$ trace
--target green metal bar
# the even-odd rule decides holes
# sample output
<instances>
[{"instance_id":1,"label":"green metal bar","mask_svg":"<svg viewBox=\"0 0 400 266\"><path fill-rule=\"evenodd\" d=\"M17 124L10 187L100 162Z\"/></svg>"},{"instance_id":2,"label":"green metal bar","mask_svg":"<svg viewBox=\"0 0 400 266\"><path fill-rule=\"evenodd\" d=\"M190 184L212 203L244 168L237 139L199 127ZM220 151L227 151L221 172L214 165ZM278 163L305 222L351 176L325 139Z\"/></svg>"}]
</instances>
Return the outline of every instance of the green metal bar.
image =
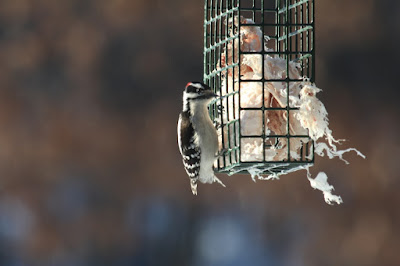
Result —
<instances>
[{"instance_id":1,"label":"green metal bar","mask_svg":"<svg viewBox=\"0 0 400 266\"><path fill-rule=\"evenodd\" d=\"M217 75L219 75L223 72L229 69L233 69L234 67L238 66L238 63L234 64L236 65L231 65L227 67L221 68L220 70L216 71L215 70L211 73L208 75L205 76L208 78L213 77Z\"/></svg>"},{"instance_id":2,"label":"green metal bar","mask_svg":"<svg viewBox=\"0 0 400 266\"><path fill-rule=\"evenodd\" d=\"M286 25L293 26L312 26L312 23L290 23L286 24L278 23L280 24L274 23L267 23L263 24L261 23L247 24L241 23L240 26L254 27L269 26L288 26ZM270 35L269 37L271 37Z\"/></svg>"},{"instance_id":3,"label":"green metal bar","mask_svg":"<svg viewBox=\"0 0 400 266\"><path fill-rule=\"evenodd\" d=\"M230 96L240 93L237 91L235 91L231 93L227 93L226 95L220 96L218 98L211 101L210 104L213 104L222 99L227 98Z\"/></svg>"},{"instance_id":4,"label":"green metal bar","mask_svg":"<svg viewBox=\"0 0 400 266\"><path fill-rule=\"evenodd\" d=\"M231 124L229 120L230 119L229 114L229 97L234 97L235 93L226 97L227 105L227 110L228 108L227 115L228 119L227 123L228 133L228 149L230 150L232 147L232 138L230 134L231 134ZM228 35L229 27L230 14L229 13L225 19L226 21L226 25L225 32L226 30L226 35ZM228 72L230 71L227 71L225 77L226 87L226 91L229 95L228 91L229 85L229 77ZM225 60L227 65L229 63L228 59L229 57L228 48L226 44L225 51ZM226 6L227 10L232 8L228 6L230 0L226 0ZM229 161L231 165L232 163L232 157L230 153L229 155ZM234 103L234 99L233 101L233 115L234 117L235 110ZM231 64L233 65L234 64L233 57L232 60ZM233 130L233 136L235 136L235 130ZM234 43L235 41L236 40L231 41ZM233 16L234 12L232 12ZM232 82L232 86L234 85Z\"/></svg>"},{"instance_id":5,"label":"green metal bar","mask_svg":"<svg viewBox=\"0 0 400 266\"><path fill-rule=\"evenodd\" d=\"M246 82L262 82L266 81L271 82L283 82L287 81L294 82L300 82L305 80L303 79L292 79L288 78L276 79L266 79L260 78L262 79L246 79L241 81Z\"/></svg>"},{"instance_id":6,"label":"green metal bar","mask_svg":"<svg viewBox=\"0 0 400 266\"><path fill-rule=\"evenodd\" d=\"M206 78L206 76L208 72L208 65L207 60L206 58L207 54L205 50L205 47L207 47L207 25L206 27L207 16L208 0L205 0L204 3L205 3L204 12L203 34L203 82L206 83L207 83Z\"/></svg>"},{"instance_id":7,"label":"green metal bar","mask_svg":"<svg viewBox=\"0 0 400 266\"><path fill-rule=\"evenodd\" d=\"M303 21L303 17L304 11L303 4L301 5L300 6L300 21L303 22L305 21ZM303 51L303 46L304 48L303 44L304 42L303 35L305 34L301 33L300 36L300 50ZM304 71L305 65L303 61L301 61L301 71L303 77L304 75Z\"/></svg>"},{"instance_id":8,"label":"green metal bar","mask_svg":"<svg viewBox=\"0 0 400 266\"><path fill-rule=\"evenodd\" d=\"M216 30L214 34L218 36L219 37L219 41L218 42L214 44L215 49L218 49L218 54L219 62L221 62L221 58L222 54L221 47L224 43L227 43L225 41L221 41L222 29L222 25L217 33L217 31ZM215 13L216 11L215 21L218 21L220 24L224 16L226 16L227 12L223 12L222 8L222 4L221 2L220 9L218 9L218 0L215 0ZM215 84L216 88L219 88L220 96L222 96L221 76L214 75L213 77L215 81ZM221 136L222 147L225 147L225 141L226 143L225 137L223 133L223 126L221 126L221 132L222 132ZM223 125L224 123L224 119L223 115L220 115L220 124ZM222 97L219 98L220 102L220 106L223 107L223 101ZM226 164L226 159L224 155L223 160L223 165L225 168ZM213 69L216 69L217 64L216 60L213 66Z\"/></svg>"},{"instance_id":9,"label":"green metal bar","mask_svg":"<svg viewBox=\"0 0 400 266\"><path fill-rule=\"evenodd\" d=\"M313 27L311 26L307 26L305 27L304 27L300 29L290 33L287 35L279 37L279 39L277 40L281 41L289 38L302 33L303 32L307 31L311 29L313 29ZM288 25L287 25L285 26L290 26Z\"/></svg>"},{"instance_id":10,"label":"green metal bar","mask_svg":"<svg viewBox=\"0 0 400 266\"><path fill-rule=\"evenodd\" d=\"M297 26L294 26L295 31L298 31L299 29L297 25L298 21L298 14L297 9L298 11L298 6L296 6L294 10L295 10L294 18L295 22L293 23ZM299 39L298 41L299 36L297 33L295 36L295 53L298 53L298 43ZM293 60L296 61L297 61L298 58L297 58L295 59Z\"/></svg>"},{"instance_id":11,"label":"green metal bar","mask_svg":"<svg viewBox=\"0 0 400 266\"><path fill-rule=\"evenodd\" d=\"M315 51L316 47L315 42L316 38L315 21L315 0L312 0L312 28L313 26L312 35L312 73L311 82L315 83L316 75L315 73L316 69L316 59L315 55L316 53ZM314 164L315 154L315 149L314 140L311 140L312 150L312 161Z\"/></svg>"},{"instance_id":12,"label":"green metal bar","mask_svg":"<svg viewBox=\"0 0 400 266\"><path fill-rule=\"evenodd\" d=\"M239 147L235 147L230 149L226 149L225 153L226 151L226 153L230 153L235 151L239 149Z\"/></svg>"},{"instance_id":13,"label":"green metal bar","mask_svg":"<svg viewBox=\"0 0 400 266\"><path fill-rule=\"evenodd\" d=\"M246 171L252 167L257 167L257 166L261 167L265 165L264 164L259 162L258 161L256 165L253 165L254 163L247 164L249 165L246 170L245 168L244 170L244 167L240 165L242 165L246 163L244 162L243 162L239 164L232 165L228 167L223 171L221 172L225 173L229 174L228 175L236 174L237 173L241 171L235 172L234 172L231 174L231 170L232 171L239 166L245 171ZM245 173L249 174L247 172Z\"/></svg>"},{"instance_id":14,"label":"green metal bar","mask_svg":"<svg viewBox=\"0 0 400 266\"><path fill-rule=\"evenodd\" d=\"M231 148L231 131L229 125L227 128L227 138L225 141L226 146L222 146L225 148ZM228 123L230 117L229 108L229 95L228 97L224 97L224 100L226 99L226 110L225 110L227 115L226 118ZM227 45L229 44L226 44L225 51L225 64L228 65L229 63L228 56L228 52ZM229 15L224 15L226 22L226 35L227 37L228 27ZM228 87L229 83L227 78L225 78L225 92L227 95L228 91ZM222 87L221 75L218 75L219 78L221 86ZM229 164L233 163L232 162L231 157L228 158ZM223 5L223 0L220 0L221 9ZM220 57L220 63L222 60L222 52L221 50ZM224 160L227 160L226 156L224 156ZM222 27L221 30L220 35L222 35ZM223 12L227 14L229 13L227 12ZM223 99L223 98L221 98L221 103ZM226 163L225 161L225 165L226 167ZM220 23L222 20L221 18Z\"/></svg>"},{"instance_id":15,"label":"green metal bar","mask_svg":"<svg viewBox=\"0 0 400 266\"><path fill-rule=\"evenodd\" d=\"M306 4L305 2L306 8L306 19L308 23L310 22L309 9L309 2L307 2ZM309 32L307 31L305 31L306 37L306 49L309 50L310 39ZM307 76L310 77L310 63L309 58L306 59L307 65Z\"/></svg>"},{"instance_id":16,"label":"green metal bar","mask_svg":"<svg viewBox=\"0 0 400 266\"><path fill-rule=\"evenodd\" d=\"M286 90L287 94L286 102L287 110L287 116L286 129L289 137L290 133L290 108L289 104L290 86L290 80L289 82L290 76L289 77L290 69L290 55L286 53L286 76L288 80L286 82L286 86L287 86ZM285 27L285 40L284 44L285 46L285 51L287 52L289 48L289 36L288 38L289 32L289 26L287 25ZM285 0L286 9L285 18L285 23L288 24L291 23L288 21L292 18L291 17L289 13L289 7L290 1L289 3L287 2L291 0ZM288 136L287 140L287 148L288 156L287 160L290 161L290 139Z\"/></svg>"},{"instance_id":17,"label":"green metal bar","mask_svg":"<svg viewBox=\"0 0 400 266\"><path fill-rule=\"evenodd\" d=\"M312 34L312 67L311 82L315 82L315 68L316 70L315 62L316 64L315 55L315 32L316 34L315 25L315 2L316 1L312 0L311 4L312 6L312 25L313 29Z\"/></svg>"},{"instance_id":18,"label":"green metal bar","mask_svg":"<svg viewBox=\"0 0 400 266\"><path fill-rule=\"evenodd\" d=\"M278 13L281 14L287 12L288 12L289 9L292 9L305 3L311 1L309 0L301 0L291 5L284 7L286 8L279 9Z\"/></svg>"},{"instance_id":19,"label":"green metal bar","mask_svg":"<svg viewBox=\"0 0 400 266\"><path fill-rule=\"evenodd\" d=\"M263 175L267 174L271 175L288 171L292 169L296 169L297 168L302 169L307 166L312 165L312 163L308 162L298 162L294 161L289 163L287 162L274 162L276 161L266 162L261 163L259 162L256 161L252 162L244 162L239 165L240 164L234 165L233 165L226 170L219 172L228 174L230 176L234 174L248 174L247 170L255 167L262 168L260 169L267 167L274 167L269 169L264 170L261 174ZM268 173L265 172L268 171Z\"/></svg>"},{"instance_id":20,"label":"green metal bar","mask_svg":"<svg viewBox=\"0 0 400 266\"><path fill-rule=\"evenodd\" d=\"M255 11L257 10L255 6L255 0L251 1L254 2L252 4L252 8L251 9L253 10L249 10L252 12L252 20L255 21ZM239 22L239 27L240 25L240 20Z\"/></svg>"},{"instance_id":21,"label":"green metal bar","mask_svg":"<svg viewBox=\"0 0 400 266\"><path fill-rule=\"evenodd\" d=\"M239 148L240 147L236 147L229 149L225 149L224 151L224 155L231 154L232 154L232 152L236 153L236 152ZM231 165L236 163L237 162L231 164Z\"/></svg>"},{"instance_id":22,"label":"green metal bar","mask_svg":"<svg viewBox=\"0 0 400 266\"><path fill-rule=\"evenodd\" d=\"M236 98L235 94L233 97L234 105L234 124L233 122L234 130L235 134L234 141L235 148L239 148L235 150L235 160L236 164L240 159L240 138L238 138L240 133L239 134L240 128L240 114L239 112L236 116L236 109L241 107L240 106L236 106L235 101L235 96ZM232 62L234 65L236 60L238 61L237 65L239 65L240 59L241 58L235 58L235 47L235 41L233 41L232 48L233 46L232 53ZM235 68L235 66L232 70L232 85L235 90ZM235 17L235 13L234 12L232 16L232 20L233 22ZM233 4L233 6L236 6L235 3L236 0L232 0ZM240 95L236 96L239 100ZM239 68L237 67L236 67L237 70ZM239 94L239 89L238 92Z\"/></svg>"},{"instance_id":23,"label":"green metal bar","mask_svg":"<svg viewBox=\"0 0 400 266\"><path fill-rule=\"evenodd\" d=\"M242 52L241 54L240 43L241 30L240 23L240 19L242 14L241 11L242 10L241 5L241 0L239 0L237 1L238 7L238 22L239 26L238 27L239 43L239 47L237 47L238 53L238 62L239 60L238 71L239 75L238 82L238 87L239 95L238 93L239 101L239 109L241 108L241 92L240 94L241 88L241 80L240 76L241 70L241 63L240 65L241 58ZM242 162L241 157L241 115L239 110L239 117L238 116L239 122L238 120L239 128L238 132L239 136L239 163ZM233 78L235 75L235 73L233 73Z\"/></svg>"},{"instance_id":24,"label":"green metal bar","mask_svg":"<svg viewBox=\"0 0 400 266\"><path fill-rule=\"evenodd\" d=\"M297 58L294 60L292 61L295 62L300 61L307 58L312 57L314 56L311 54L306 54L308 55L304 55L298 58Z\"/></svg>"},{"instance_id":25,"label":"green metal bar","mask_svg":"<svg viewBox=\"0 0 400 266\"><path fill-rule=\"evenodd\" d=\"M292 55L299 54L303 54L307 53L311 56L312 55L312 51L306 51L302 52L296 51L298 52L294 51L280 52L272 51L264 51L266 52L262 52L262 54L270 54L283 55L288 54ZM242 54L248 55L246 54L255 54L257 55L261 53L259 52L243 52Z\"/></svg>"},{"instance_id":26,"label":"green metal bar","mask_svg":"<svg viewBox=\"0 0 400 266\"><path fill-rule=\"evenodd\" d=\"M264 111L273 110L287 110L287 107L260 107L262 108L254 107L243 107L239 109L241 110L245 110L249 111L254 110L266 110ZM289 107L290 110L299 110L299 108L297 107Z\"/></svg>"},{"instance_id":27,"label":"green metal bar","mask_svg":"<svg viewBox=\"0 0 400 266\"><path fill-rule=\"evenodd\" d=\"M308 165L313 163L309 161L293 161L289 162L285 161L267 161L263 162L259 161L246 161L239 164L234 164L228 167L223 171L220 172L222 172L229 171L235 168L244 168L255 167L253 166L264 168L264 167L268 167L268 165L275 165L280 166L278 165L285 166L290 166L291 164L295 165L293 167L289 167L287 168L292 168L297 167L300 165ZM282 169L283 170L287 169L286 168L286 167Z\"/></svg>"},{"instance_id":28,"label":"green metal bar","mask_svg":"<svg viewBox=\"0 0 400 266\"><path fill-rule=\"evenodd\" d=\"M215 42L215 35L213 29L213 25L210 21L215 15L215 11L211 9L210 8L209 22L207 25L209 30L210 39L209 44L210 47L212 47ZM214 48L212 49L205 50L209 53L209 57L210 71L214 68L213 61L213 54ZM212 83L213 83L213 78L211 78L209 79L210 87L214 87ZM212 6L214 5L213 0L210 0L209 5Z\"/></svg>"},{"instance_id":29,"label":"green metal bar","mask_svg":"<svg viewBox=\"0 0 400 266\"><path fill-rule=\"evenodd\" d=\"M236 121L235 112L236 108L234 99L235 95L234 94L232 99L233 113L233 119L228 122L226 126L231 129L231 125L233 125L232 130L233 128L233 142L231 146L228 150L231 151L237 147L236 142L235 144L236 134L235 119ZM226 5L228 9L232 9L232 4L231 0L226 0ZM229 77L228 72L230 71L227 71L225 76L226 80L226 84L228 88L229 82ZM230 159L230 164L232 164L232 153L230 152L226 154L228 154ZM226 32L230 31L229 30L229 26L227 22L226 24ZM226 48L226 59L229 56L227 46ZM232 61L231 63L233 66L234 62L234 56L232 56ZM228 22L231 18L230 15L228 15L227 20ZM234 21L234 13L233 11L232 16L232 21ZM232 84L233 89L234 87L234 80L231 80ZM232 141L231 137L229 141ZM234 71L234 68L231 70ZM233 144L233 148L231 148L232 146ZM236 160L233 161L236 162ZM234 52L234 47L233 50Z\"/></svg>"},{"instance_id":30,"label":"green metal bar","mask_svg":"<svg viewBox=\"0 0 400 266\"><path fill-rule=\"evenodd\" d=\"M223 44L225 44L239 37L237 33L236 35L235 35L231 37L229 37L222 41L218 42L216 42L208 48L206 48L206 51L209 51L216 48L217 47Z\"/></svg>"},{"instance_id":31,"label":"green metal bar","mask_svg":"<svg viewBox=\"0 0 400 266\"><path fill-rule=\"evenodd\" d=\"M218 15L215 15L217 16L210 19L210 20L206 22L206 24L210 24L212 23L220 20L225 16L230 13L232 13L238 9L236 8L232 8L234 9L229 10Z\"/></svg>"},{"instance_id":32,"label":"green metal bar","mask_svg":"<svg viewBox=\"0 0 400 266\"><path fill-rule=\"evenodd\" d=\"M222 18L218 20L217 19L218 25L218 41L219 43L222 39ZM221 53L223 52L219 51L219 55L220 55L219 57L221 58ZM222 4L220 3L221 8L222 8ZM221 3L224 0L220 0Z\"/></svg>"},{"instance_id":33,"label":"green metal bar","mask_svg":"<svg viewBox=\"0 0 400 266\"><path fill-rule=\"evenodd\" d=\"M277 25L279 25L281 24L280 19L279 8L280 4L280 0L276 0L276 16L275 20ZM280 26L275 26L275 33L277 37L278 38L279 38L280 34ZM280 44L278 39L277 39L275 45L275 51L280 52Z\"/></svg>"},{"instance_id":34,"label":"green metal bar","mask_svg":"<svg viewBox=\"0 0 400 266\"><path fill-rule=\"evenodd\" d=\"M261 12L261 9L254 7L255 8L251 7L241 7L241 11L257 11ZM264 9L264 11L269 12L274 12L277 10L273 9ZM207 8L210 9L215 9L213 8Z\"/></svg>"},{"instance_id":35,"label":"green metal bar","mask_svg":"<svg viewBox=\"0 0 400 266\"><path fill-rule=\"evenodd\" d=\"M260 138L264 137L273 138L311 138L307 135L288 135L290 134L282 135L268 135L263 134L259 135L242 135L243 138Z\"/></svg>"},{"instance_id":36,"label":"green metal bar","mask_svg":"<svg viewBox=\"0 0 400 266\"><path fill-rule=\"evenodd\" d=\"M226 125L231 125L236 123L237 121L238 123L238 119L234 119L226 123Z\"/></svg>"},{"instance_id":37,"label":"green metal bar","mask_svg":"<svg viewBox=\"0 0 400 266\"><path fill-rule=\"evenodd\" d=\"M288 42L289 47L288 45L287 56L290 63L292 59L292 54L289 53L294 50L293 45L293 38L291 38L296 36L297 35L291 36L290 35L291 33L288 35L290 36ZM290 24L292 24L293 10L294 9L289 9L288 14L288 19L286 23L287 29L288 27L288 32L291 32L291 27ZM291 4L291 0L287 0L289 1L289 7ZM290 71L287 74L289 78L290 72ZM297 1L295 0L293 0L293 1Z\"/></svg>"},{"instance_id":38,"label":"green metal bar","mask_svg":"<svg viewBox=\"0 0 400 266\"><path fill-rule=\"evenodd\" d=\"M265 136L265 110L264 112L265 106L265 82L262 82L262 135ZM265 37L264 39L265 33L265 29L263 25L262 27L262 43L261 47L262 57L262 78L266 79L265 78L265 71L264 67L265 61L265 53L264 55L265 47ZM265 20L264 19L264 1L262 0L261 1L262 17L262 24L264 24ZM263 161L265 161L265 137L263 137Z\"/></svg>"}]
</instances>

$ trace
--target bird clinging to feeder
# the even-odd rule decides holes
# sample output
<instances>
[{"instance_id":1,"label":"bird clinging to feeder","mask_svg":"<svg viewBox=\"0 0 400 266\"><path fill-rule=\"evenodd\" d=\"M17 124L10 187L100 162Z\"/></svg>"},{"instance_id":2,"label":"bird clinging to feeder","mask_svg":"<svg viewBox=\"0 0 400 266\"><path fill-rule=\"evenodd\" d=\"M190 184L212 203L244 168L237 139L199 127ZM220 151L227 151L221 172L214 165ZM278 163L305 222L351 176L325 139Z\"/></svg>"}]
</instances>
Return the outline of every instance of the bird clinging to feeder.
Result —
<instances>
[{"instance_id":1,"label":"bird clinging to feeder","mask_svg":"<svg viewBox=\"0 0 400 266\"><path fill-rule=\"evenodd\" d=\"M215 176L213 168L214 162L217 156L218 148L218 138L216 130L209 116L207 106L211 100L218 96L206 85L199 82L189 82L186 86L183 93L183 109L179 116L177 132L179 149L182 156L184 167L190 179L192 194L197 195L197 181L204 183L209 183L218 182L224 186L224 184Z\"/></svg>"}]
</instances>

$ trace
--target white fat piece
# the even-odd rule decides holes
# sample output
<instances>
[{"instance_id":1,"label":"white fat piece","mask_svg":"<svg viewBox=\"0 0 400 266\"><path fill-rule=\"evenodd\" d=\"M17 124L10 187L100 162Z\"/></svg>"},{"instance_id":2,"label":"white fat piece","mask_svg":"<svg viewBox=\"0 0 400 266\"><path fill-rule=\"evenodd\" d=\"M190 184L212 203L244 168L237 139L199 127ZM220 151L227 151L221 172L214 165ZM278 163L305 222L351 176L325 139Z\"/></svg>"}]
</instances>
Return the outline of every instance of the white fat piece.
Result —
<instances>
[{"instance_id":1,"label":"white fat piece","mask_svg":"<svg viewBox=\"0 0 400 266\"><path fill-rule=\"evenodd\" d=\"M199 181L203 183L213 183L216 179L213 170L213 165L216 158L216 154L218 150L218 138L217 133L208 113L207 105L210 101L210 99L205 100L199 100L190 103L190 109L192 117L192 122L194 129L196 133L195 138L195 143L200 146L201 152L201 156L199 177Z\"/></svg>"}]
</instances>

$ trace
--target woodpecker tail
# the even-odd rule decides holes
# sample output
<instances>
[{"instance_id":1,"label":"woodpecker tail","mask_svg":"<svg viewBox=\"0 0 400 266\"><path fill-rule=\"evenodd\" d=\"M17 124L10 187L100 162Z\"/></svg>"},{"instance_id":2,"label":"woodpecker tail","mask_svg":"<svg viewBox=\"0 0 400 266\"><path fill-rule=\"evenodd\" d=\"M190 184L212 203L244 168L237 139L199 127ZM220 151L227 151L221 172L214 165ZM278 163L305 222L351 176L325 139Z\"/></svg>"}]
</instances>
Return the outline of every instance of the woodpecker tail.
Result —
<instances>
[{"instance_id":1,"label":"woodpecker tail","mask_svg":"<svg viewBox=\"0 0 400 266\"><path fill-rule=\"evenodd\" d=\"M197 180L195 179L190 179L191 188L193 195L197 195Z\"/></svg>"}]
</instances>

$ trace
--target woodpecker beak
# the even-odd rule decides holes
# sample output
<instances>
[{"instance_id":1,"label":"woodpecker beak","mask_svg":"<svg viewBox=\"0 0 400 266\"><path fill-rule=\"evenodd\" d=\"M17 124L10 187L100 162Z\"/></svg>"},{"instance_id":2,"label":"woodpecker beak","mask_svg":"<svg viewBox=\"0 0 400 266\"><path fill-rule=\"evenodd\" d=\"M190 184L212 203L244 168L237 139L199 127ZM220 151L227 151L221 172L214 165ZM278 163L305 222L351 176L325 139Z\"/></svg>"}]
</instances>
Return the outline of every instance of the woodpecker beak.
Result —
<instances>
[{"instance_id":1,"label":"woodpecker beak","mask_svg":"<svg viewBox=\"0 0 400 266\"><path fill-rule=\"evenodd\" d=\"M212 92L208 92L204 95L208 98L217 98L218 96L218 95Z\"/></svg>"}]
</instances>

